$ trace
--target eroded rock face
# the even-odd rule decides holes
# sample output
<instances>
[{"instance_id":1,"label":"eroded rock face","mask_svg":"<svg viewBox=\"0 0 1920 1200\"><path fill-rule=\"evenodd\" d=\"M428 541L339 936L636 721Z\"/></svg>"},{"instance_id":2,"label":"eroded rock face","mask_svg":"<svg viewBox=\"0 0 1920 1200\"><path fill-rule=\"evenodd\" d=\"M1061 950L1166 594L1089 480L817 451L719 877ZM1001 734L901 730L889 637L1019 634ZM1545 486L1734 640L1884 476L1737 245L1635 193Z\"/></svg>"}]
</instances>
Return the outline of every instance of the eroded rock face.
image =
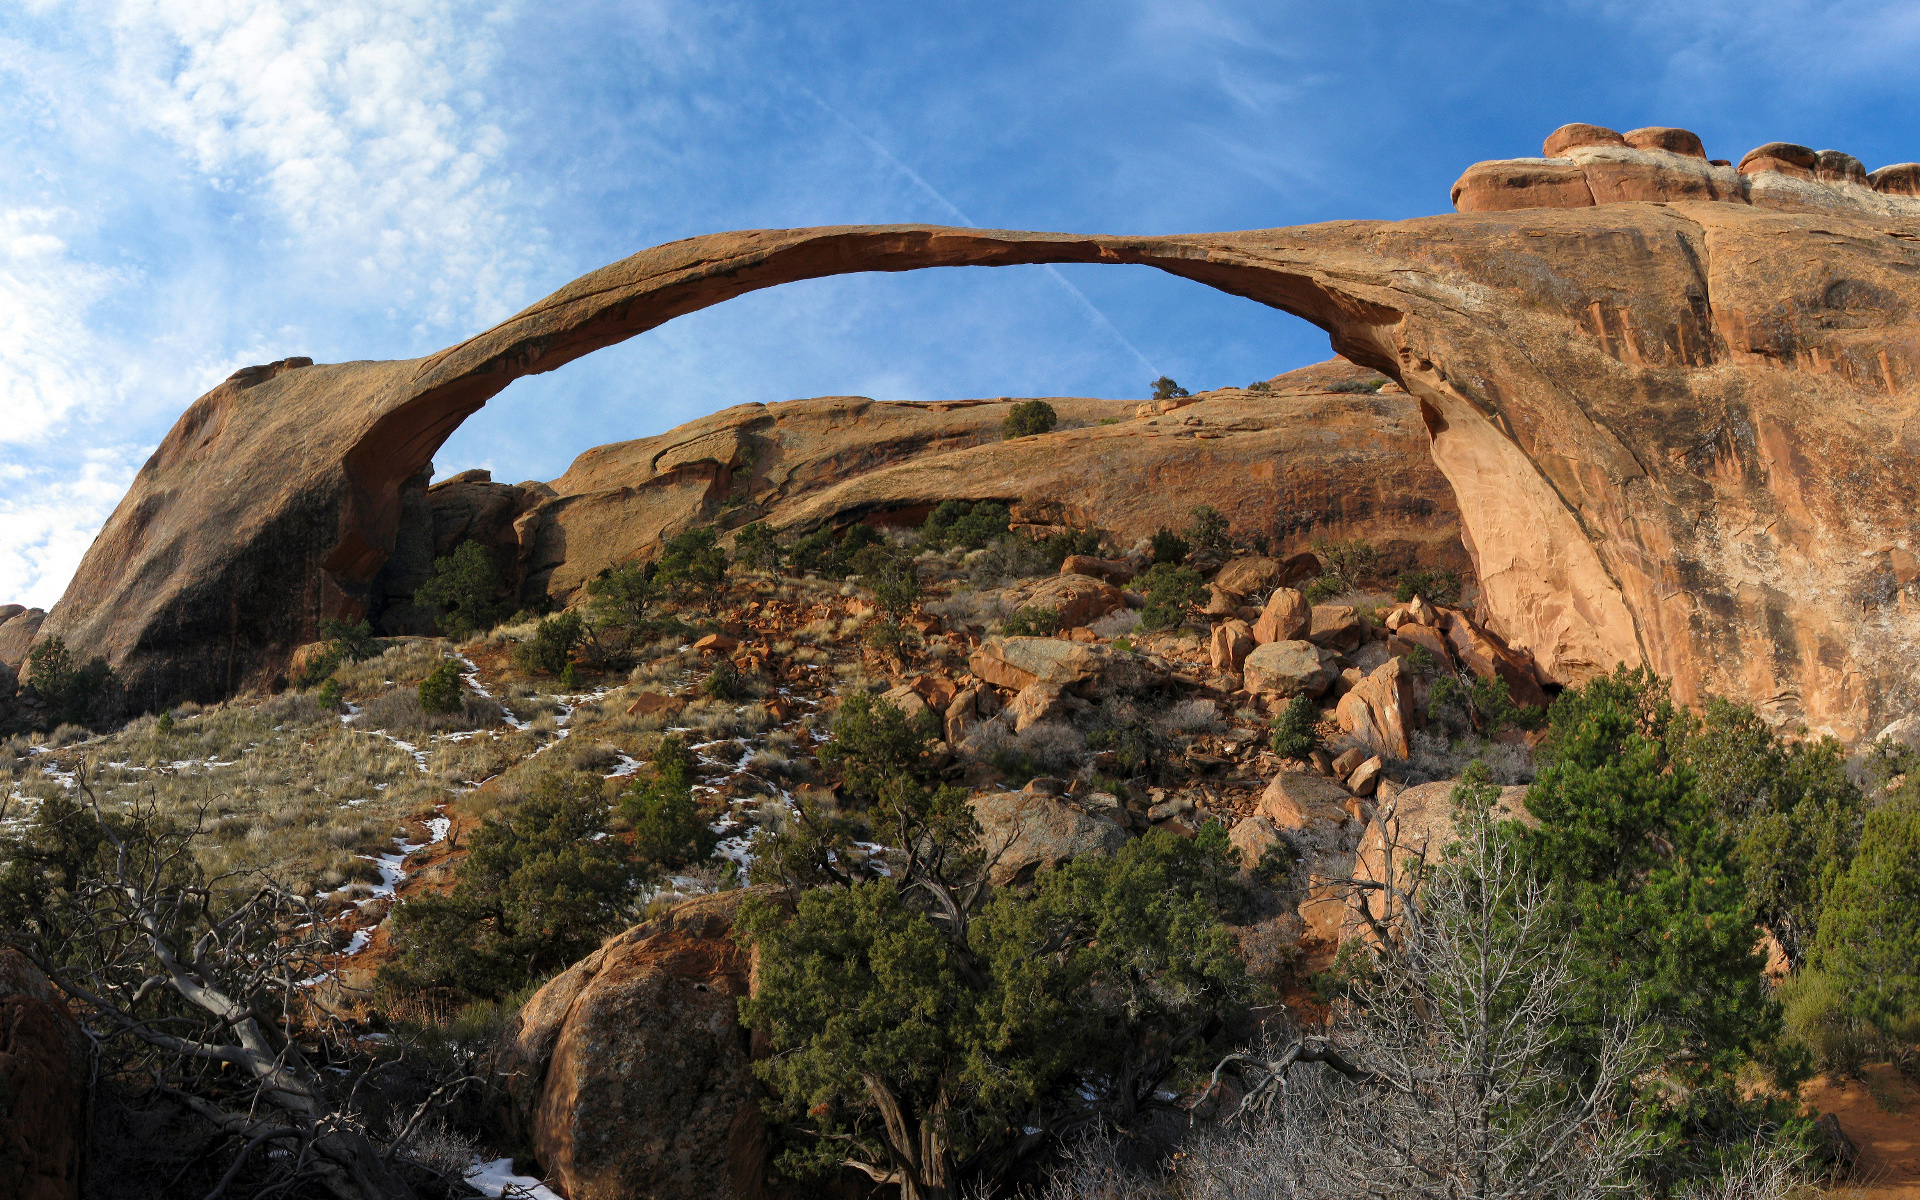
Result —
<instances>
[{"instance_id":1,"label":"eroded rock face","mask_svg":"<svg viewBox=\"0 0 1920 1200\"><path fill-rule=\"evenodd\" d=\"M734 1200L763 1194L766 1145L750 1063L750 1040L737 1018L736 1000L749 992L750 955L730 938L734 915L748 891L733 891L691 901L613 938L546 985L530 999L515 1022L503 1063L513 1118L538 1158L547 1181L572 1200L617 1200L642 1195L664 1200Z\"/></svg>"},{"instance_id":2,"label":"eroded rock face","mask_svg":"<svg viewBox=\"0 0 1920 1200\"><path fill-rule=\"evenodd\" d=\"M1920 436L1905 415L1920 393L1920 200L1906 194L1912 172L1874 172L1862 186L1843 161L1769 152L1739 172L1670 148L1684 140L1668 134L1561 149L1595 203L1182 237L1091 237L909 226L764 231L693 238L644 252L584 277L491 330L424 360L312 365L293 359L240 373L194 404L143 469L43 628L114 662L134 696L208 694L271 683L320 616L363 613L401 525L402 493L450 431L507 383L759 286L852 271L1045 262L1147 264L1302 316L1328 330L1337 353L1391 377L1414 396L1479 574L1483 623L1536 662L1549 682L1578 683L1624 660L1671 676L1683 701L1714 692L1754 701L1771 717L1852 738L1920 707L1918 476L1908 468ZM947 497L1019 499L1018 521L1041 526L1117 508L1150 518L1186 480L1235 472L1253 510L1327 486L1329 510L1351 501L1341 439L1286 414L1253 429L1272 397L1214 393L1172 411L1005 443L987 442L891 463L808 493L779 517L796 529ZM734 463L787 462L753 441L771 407L716 415L711 436L658 447L645 488L717 499L734 488ZM567 546L591 544L595 528L639 528L629 509L594 526L632 479L580 465L554 491L569 507L553 519ZM1336 394L1296 408L1393 425L1407 400ZM564 595L571 550L553 567L543 521L527 571ZM1375 470L1378 512L1392 512L1407 476ZM880 422L884 406L849 400L834 420ZM1148 504L1139 479L1176 485ZM642 538L606 533L606 554ZM1656 154L1658 188L1639 189Z\"/></svg>"},{"instance_id":3,"label":"eroded rock face","mask_svg":"<svg viewBox=\"0 0 1920 1200\"><path fill-rule=\"evenodd\" d=\"M1006 792L984 794L968 801L983 831L983 847L989 862L989 879L996 887L1028 884L1041 867L1058 865L1085 855L1111 855L1127 842L1129 834L1118 821L1119 809L1110 806L1095 813L1068 798L1027 793Z\"/></svg>"},{"instance_id":4,"label":"eroded rock face","mask_svg":"<svg viewBox=\"0 0 1920 1200\"><path fill-rule=\"evenodd\" d=\"M15 951L0 948L0 1195L26 1200L78 1200L86 1154L90 1070L85 1041L46 978Z\"/></svg>"}]
</instances>

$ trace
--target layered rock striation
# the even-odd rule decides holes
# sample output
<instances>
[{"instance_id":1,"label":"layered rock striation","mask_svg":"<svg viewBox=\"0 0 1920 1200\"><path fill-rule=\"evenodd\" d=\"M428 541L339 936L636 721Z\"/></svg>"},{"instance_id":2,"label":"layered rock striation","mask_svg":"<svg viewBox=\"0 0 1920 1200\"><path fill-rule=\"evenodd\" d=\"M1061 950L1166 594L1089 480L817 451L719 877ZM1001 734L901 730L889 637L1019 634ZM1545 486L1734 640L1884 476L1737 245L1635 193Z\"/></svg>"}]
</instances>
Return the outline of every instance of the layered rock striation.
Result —
<instances>
[{"instance_id":1,"label":"layered rock striation","mask_svg":"<svg viewBox=\"0 0 1920 1200\"><path fill-rule=\"evenodd\" d=\"M270 685L320 616L367 613L402 526L404 494L450 431L505 385L727 298L781 282L857 271L1066 262L1149 265L1303 317L1327 330L1336 353L1397 380L1415 399L1481 581L1481 619L1558 683L1578 682L1623 661L1671 675L1682 699L1714 692L1752 700L1773 717L1854 738L1920 706L1915 436L1910 414L1920 396L1920 216L1903 167L1860 178L1844 163L1779 147L1746 162L1744 195L1595 193L1600 164L1632 152L1723 178L1671 130L1646 144L1553 146L1578 167L1592 204L1562 186L1564 203L1482 208L1434 217L1176 237L1086 236L913 226L849 227L710 235L652 249L586 276L477 337L421 360L313 365L296 358L239 373L191 407L137 478L42 629L116 662L138 700ZM672 485L711 490L721 453L689 445ZM1084 439L1088 455L1126 454L1084 426L1044 438ZM901 498L859 491L874 471L841 484L863 504ZM566 551L546 582L564 593ZM832 519L825 503L794 520Z\"/></svg>"}]
</instances>

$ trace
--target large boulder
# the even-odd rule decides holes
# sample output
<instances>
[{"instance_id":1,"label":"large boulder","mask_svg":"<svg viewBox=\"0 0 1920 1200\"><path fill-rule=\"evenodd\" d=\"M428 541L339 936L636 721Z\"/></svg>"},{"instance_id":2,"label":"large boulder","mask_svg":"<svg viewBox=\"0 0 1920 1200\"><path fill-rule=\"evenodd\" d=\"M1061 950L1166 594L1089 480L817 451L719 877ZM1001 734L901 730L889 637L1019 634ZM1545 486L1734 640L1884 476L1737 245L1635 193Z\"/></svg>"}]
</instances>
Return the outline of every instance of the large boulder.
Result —
<instances>
[{"instance_id":1,"label":"large boulder","mask_svg":"<svg viewBox=\"0 0 1920 1200\"><path fill-rule=\"evenodd\" d=\"M1101 617L1126 607L1125 595L1120 589L1101 579L1083 575L1062 574L1044 581L1031 592L1021 609L1048 609L1057 614L1062 629L1088 625Z\"/></svg>"},{"instance_id":2,"label":"large boulder","mask_svg":"<svg viewBox=\"0 0 1920 1200\"><path fill-rule=\"evenodd\" d=\"M526 1003L510 1031L501 1066L516 1131L534 1151L548 1184L572 1200L732 1200L762 1195L767 1151L747 1033L738 1022L736 1001L749 993L750 955L730 937L735 913L749 891L736 890L693 900L610 939L599 949L546 984Z\"/></svg>"},{"instance_id":3,"label":"large boulder","mask_svg":"<svg viewBox=\"0 0 1920 1200\"><path fill-rule=\"evenodd\" d=\"M21 1200L77 1200L86 1159L91 1071L86 1042L46 977L12 949L0 949L0 1195Z\"/></svg>"},{"instance_id":4,"label":"large boulder","mask_svg":"<svg viewBox=\"0 0 1920 1200\"><path fill-rule=\"evenodd\" d=\"M1337 674L1317 647L1306 641L1276 641L1257 646L1245 656L1241 666L1246 690L1251 693L1287 697L1299 695L1317 696L1325 692Z\"/></svg>"},{"instance_id":5,"label":"large boulder","mask_svg":"<svg viewBox=\"0 0 1920 1200\"><path fill-rule=\"evenodd\" d=\"M1357 842L1353 868L1353 878L1407 887L1422 869L1439 861L1446 848L1456 838L1452 795L1460 780L1446 780L1409 787L1379 805ZM1516 820L1533 828L1539 823L1525 807L1527 788L1522 786L1502 787L1492 810L1497 819ZM1386 906L1375 899L1371 906L1376 918L1386 912ZM1362 928L1362 922L1352 921L1343 932L1350 936Z\"/></svg>"},{"instance_id":6,"label":"large boulder","mask_svg":"<svg viewBox=\"0 0 1920 1200\"><path fill-rule=\"evenodd\" d=\"M24 665L47 614L41 609L21 609L17 606L9 605L15 612L0 623L0 663L5 663L19 672Z\"/></svg>"},{"instance_id":7,"label":"large boulder","mask_svg":"<svg viewBox=\"0 0 1920 1200\"><path fill-rule=\"evenodd\" d=\"M1057 638L1012 637L987 639L970 657L969 669L978 678L997 687L1020 691L1035 683L1057 684L1089 699L1114 693L1140 690L1155 681L1154 673L1140 659L1102 644L1073 642Z\"/></svg>"},{"instance_id":8,"label":"large boulder","mask_svg":"<svg viewBox=\"0 0 1920 1200\"><path fill-rule=\"evenodd\" d=\"M1312 608L1302 593L1291 588L1280 587L1273 590L1253 628L1253 637L1260 644L1300 639L1311 629Z\"/></svg>"},{"instance_id":9,"label":"large boulder","mask_svg":"<svg viewBox=\"0 0 1920 1200\"><path fill-rule=\"evenodd\" d=\"M1248 598L1265 594L1285 580L1287 573L1286 564L1265 556L1251 556L1230 560L1211 580L1212 585L1235 596Z\"/></svg>"},{"instance_id":10,"label":"large boulder","mask_svg":"<svg viewBox=\"0 0 1920 1200\"><path fill-rule=\"evenodd\" d=\"M989 879L996 887L1028 883L1042 866L1057 866L1080 856L1112 854L1125 844L1129 836L1120 822L1124 814L1112 804L1093 811L1070 798L1023 792L997 792L974 797L968 802L983 831L983 844L989 864Z\"/></svg>"},{"instance_id":11,"label":"large boulder","mask_svg":"<svg viewBox=\"0 0 1920 1200\"><path fill-rule=\"evenodd\" d=\"M1340 700L1336 709L1336 721L1343 730L1378 753L1399 759L1408 758L1410 751L1409 733L1417 726L1418 714L1414 673L1403 658L1392 658L1357 682Z\"/></svg>"},{"instance_id":12,"label":"large boulder","mask_svg":"<svg viewBox=\"0 0 1920 1200\"><path fill-rule=\"evenodd\" d=\"M1237 619L1228 619L1213 628L1210 639L1210 661L1214 669L1237 673L1242 670L1245 659L1257 646L1251 629L1245 621Z\"/></svg>"}]
</instances>

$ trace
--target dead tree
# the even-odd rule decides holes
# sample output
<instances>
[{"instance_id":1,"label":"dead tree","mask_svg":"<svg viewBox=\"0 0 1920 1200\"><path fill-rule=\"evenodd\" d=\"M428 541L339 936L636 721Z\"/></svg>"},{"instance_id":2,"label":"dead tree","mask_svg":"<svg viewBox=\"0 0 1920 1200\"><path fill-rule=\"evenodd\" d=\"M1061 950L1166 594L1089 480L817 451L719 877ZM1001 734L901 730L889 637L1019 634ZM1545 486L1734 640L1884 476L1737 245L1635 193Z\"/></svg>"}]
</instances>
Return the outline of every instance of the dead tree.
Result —
<instances>
[{"instance_id":1,"label":"dead tree","mask_svg":"<svg viewBox=\"0 0 1920 1200\"><path fill-rule=\"evenodd\" d=\"M1243 1097L1219 1132L1192 1145L1181 1169L1185 1195L1197 1200L1322 1200L1359 1195L1438 1200L1580 1200L1633 1191L1632 1164L1648 1150L1645 1138L1616 1108L1621 1087L1647 1063L1644 1041L1633 1032L1629 1002L1591 1060L1572 1063L1562 1029L1573 977L1568 949L1553 934L1544 891L1522 873L1486 817L1463 811L1458 818L1459 841L1433 870L1417 872L1417 885L1395 876L1389 847L1387 879L1363 882L1389 902L1372 909L1366 967L1323 1029L1274 1028L1264 1046L1224 1058L1213 1075L1238 1074Z\"/></svg>"},{"instance_id":2,"label":"dead tree","mask_svg":"<svg viewBox=\"0 0 1920 1200\"><path fill-rule=\"evenodd\" d=\"M422 1171L406 1157L407 1144L431 1108L459 1081L442 1088L382 1148L361 1122L356 1092L369 1076L336 1087L329 1069L354 1057L348 1029L312 995L333 969L334 932L309 899L267 880L244 876L205 877L192 853L200 822L177 826L146 805L112 813L103 812L82 770L77 785L91 807L65 874L34 869L32 857L16 846L3 900L15 918L0 939L18 949L74 1001L83 1026L104 1061L203 1120L233 1157L208 1200L243 1181L257 1195L326 1195L341 1200L413 1198Z\"/></svg>"}]
</instances>

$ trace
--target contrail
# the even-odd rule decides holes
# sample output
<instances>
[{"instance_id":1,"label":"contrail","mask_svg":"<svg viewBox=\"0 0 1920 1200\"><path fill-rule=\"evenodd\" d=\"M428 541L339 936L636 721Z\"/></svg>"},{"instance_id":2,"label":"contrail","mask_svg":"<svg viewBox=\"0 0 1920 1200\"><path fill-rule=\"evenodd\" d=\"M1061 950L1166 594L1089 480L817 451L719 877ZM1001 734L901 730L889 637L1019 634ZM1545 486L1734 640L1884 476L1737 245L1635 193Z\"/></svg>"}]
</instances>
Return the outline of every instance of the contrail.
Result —
<instances>
[{"instance_id":1,"label":"contrail","mask_svg":"<svg viewBox=\"0 0 1920 1200\"><path fill-rule=\"evenodd\" d=\"M823 99L805 87L798 87L799 91L818 105L877 155L906 177L922 192L966 227L982 227L910 166L898 158L882 143L867 133ZM1080 289L1074 285L1052 265L1044 265L1043 269L1057 283L1068 292L1091 319L1137 359L1150 376L1157 377L1160 373L1148 359Z\"/></svg>"}]
</instances>

